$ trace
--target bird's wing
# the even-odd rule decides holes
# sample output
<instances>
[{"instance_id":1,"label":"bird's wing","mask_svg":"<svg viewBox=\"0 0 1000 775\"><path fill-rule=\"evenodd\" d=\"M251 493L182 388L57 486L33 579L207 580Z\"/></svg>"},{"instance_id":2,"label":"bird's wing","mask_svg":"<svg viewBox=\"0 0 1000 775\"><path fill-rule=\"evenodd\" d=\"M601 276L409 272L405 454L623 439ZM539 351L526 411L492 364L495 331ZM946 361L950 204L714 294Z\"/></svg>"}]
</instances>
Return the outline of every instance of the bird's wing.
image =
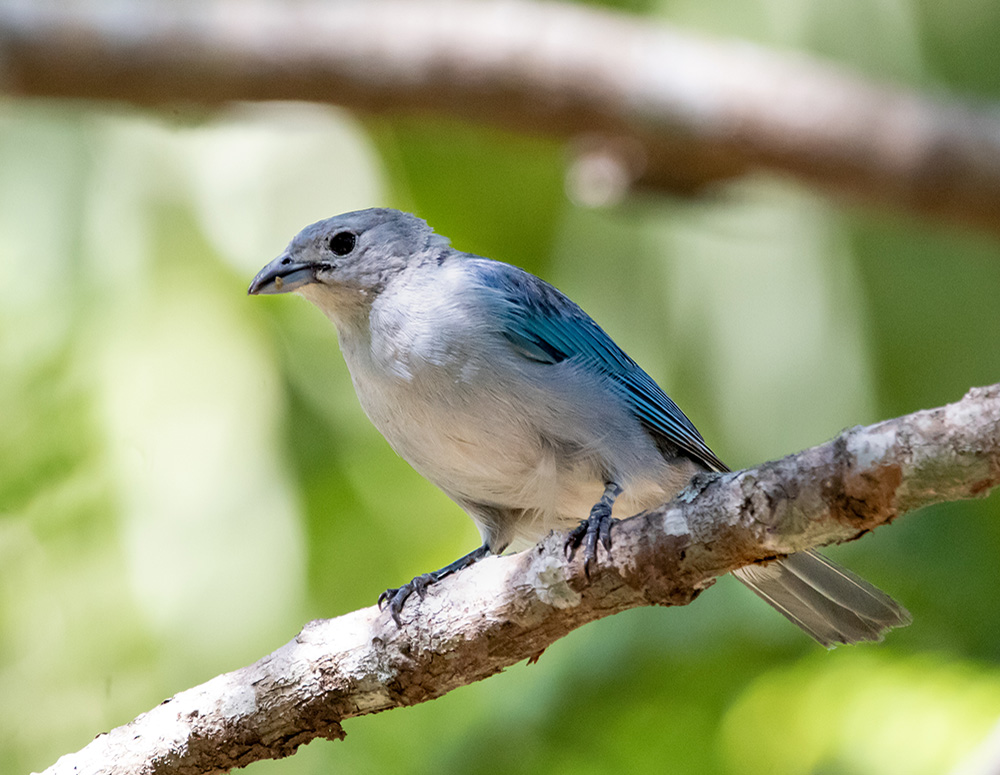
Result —
<instances>
[{"instance_id":1,"label":"bird's wing","mask_svg":"<svg viewBox=\"0 0 1000 775\"><path fill-rule=\"evenodd\" d=\"M523 357L536 362L554 364L569 359L585 362L605 375L629 403L631 410L654 438L658 436L711 470L724 471L728 469L709 448L693 424L657 384L577 305L552 286L527 272L501 262L474 258L471 267L481 284L499 296L498 312L502 327L500 332Z\"/></svg>"}]
</instances>

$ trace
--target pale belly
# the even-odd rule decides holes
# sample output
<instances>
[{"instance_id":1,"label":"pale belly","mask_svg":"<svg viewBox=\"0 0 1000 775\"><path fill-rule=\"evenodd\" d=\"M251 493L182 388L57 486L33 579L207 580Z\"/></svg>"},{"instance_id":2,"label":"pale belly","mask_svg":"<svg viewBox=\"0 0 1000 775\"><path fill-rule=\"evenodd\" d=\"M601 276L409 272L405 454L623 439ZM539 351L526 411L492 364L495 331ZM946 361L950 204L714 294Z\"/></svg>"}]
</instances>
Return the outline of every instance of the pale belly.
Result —
<instances>
[{"instance_id":1,"label":"pale belly","mask_svg":"<svg viewBox=\"0 0 1000 775\"><path fill-rule=\"evenodd\" d=\"M471 416L433 402L409 403L407 411L399 411L397 401L378 401L371 393L363 403L366 412L396 452L424 476L466 509L487 540L496 527L488 525L477 505L487 506L507 513L502 544L513 542L515 549L535 543L552 530L568 529L586 518L603 493L609 476L624 489L614 505L613 516L621 519L668 501L690 478L697 469L696 465L668 467L655 450L639 465L624 468L594 439L557 439L551 432L526 420L509 406L492 405Z\"/></svg>"}]
</instances>

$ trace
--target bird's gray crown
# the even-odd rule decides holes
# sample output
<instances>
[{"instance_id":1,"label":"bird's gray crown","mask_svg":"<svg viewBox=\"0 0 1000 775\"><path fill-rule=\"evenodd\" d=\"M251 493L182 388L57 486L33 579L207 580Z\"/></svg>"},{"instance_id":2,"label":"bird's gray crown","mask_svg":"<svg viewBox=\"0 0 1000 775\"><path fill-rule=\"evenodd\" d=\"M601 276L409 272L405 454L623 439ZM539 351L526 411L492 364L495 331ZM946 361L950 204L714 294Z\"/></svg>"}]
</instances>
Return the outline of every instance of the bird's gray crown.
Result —
<instances>
[{"instance_id":1,"label":"bird's gray crown","mask_svg":"<svg viewBox=\"0 0 1000 775\"><path fill-rule=\"evenodd\" d=\"M437 235L425 221L411 214L388 208L371 208L342 214L314 223L304 228L290 243L288 252L305 248L319 240L324 240L341 231L351 232L361 240L362 235L366 235L369 247L378 246L383 254L399 253L410 256L431 247L445 247L449 244L447 238Z\"/></svg>"}]
</instances>

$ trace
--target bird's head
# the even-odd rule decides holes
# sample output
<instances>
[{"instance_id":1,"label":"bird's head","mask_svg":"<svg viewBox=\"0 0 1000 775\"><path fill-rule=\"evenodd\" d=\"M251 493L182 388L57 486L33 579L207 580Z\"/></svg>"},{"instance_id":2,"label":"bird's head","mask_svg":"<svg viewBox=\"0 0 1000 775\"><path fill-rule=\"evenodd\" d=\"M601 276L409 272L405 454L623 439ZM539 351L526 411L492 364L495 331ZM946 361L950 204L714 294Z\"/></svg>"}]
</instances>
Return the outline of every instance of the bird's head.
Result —
<instances>
[{"instance_id":1,"label":"bird's head","mask_svg":"<svg viewBox=\"0 0 1000 775\"><path fill-rule=\"evenodd\" d=\"M425 222L415 216L395 210L376 208L342 214L307 226L293 238L283 253L261 269L249 286L248 293L252 295L297 292L309 299L335 320L349 314L352 309L369 305L393 277L404 271L407 267L434 257L447 247L447 240L435 234Z\"/></svg>"}]
</instances>

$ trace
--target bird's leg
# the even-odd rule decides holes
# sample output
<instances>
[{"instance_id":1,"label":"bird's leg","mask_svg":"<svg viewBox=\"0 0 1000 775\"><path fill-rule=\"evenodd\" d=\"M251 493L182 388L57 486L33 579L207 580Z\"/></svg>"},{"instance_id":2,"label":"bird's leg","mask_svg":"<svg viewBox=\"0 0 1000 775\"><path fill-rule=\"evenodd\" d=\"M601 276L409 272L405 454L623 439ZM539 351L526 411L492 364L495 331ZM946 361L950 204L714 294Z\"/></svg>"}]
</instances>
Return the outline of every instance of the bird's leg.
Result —
<instances>
[{"instance_id":1,"label":"bird's leg","mask_svg":"<svg viewBox=\"0 0 1000 775\"><path fill-rule=\"evenodd\" d=\"M622 487L614 482L608 482L600 499L592 508L588 519L582 521L569 535L565 544L567 556L571 557L576 549L584 544L584 565L585 575L590 579L590 572L597 560L597 545L599 541L609 553L611 546L611 526L614 521L611 516L615 499L623 492Z\"/></svg>"},{"instance_id":2,"label":"bird's leg","mask_svg":"<svg viewBox=\"0 0 1000 775\"><path fill-rule=\"evenodd\" d=\"M398 588L389 588L379 595L377 603L381 611L387 605L390 614L397 627L401 627L400 613L408 597L415 591L421 599L425 597L427 587L445 577L461 570L477 562L490 554L490 547L485 543L480 547L438 570L420 575Z\"/></svg>"}]
</instances>

